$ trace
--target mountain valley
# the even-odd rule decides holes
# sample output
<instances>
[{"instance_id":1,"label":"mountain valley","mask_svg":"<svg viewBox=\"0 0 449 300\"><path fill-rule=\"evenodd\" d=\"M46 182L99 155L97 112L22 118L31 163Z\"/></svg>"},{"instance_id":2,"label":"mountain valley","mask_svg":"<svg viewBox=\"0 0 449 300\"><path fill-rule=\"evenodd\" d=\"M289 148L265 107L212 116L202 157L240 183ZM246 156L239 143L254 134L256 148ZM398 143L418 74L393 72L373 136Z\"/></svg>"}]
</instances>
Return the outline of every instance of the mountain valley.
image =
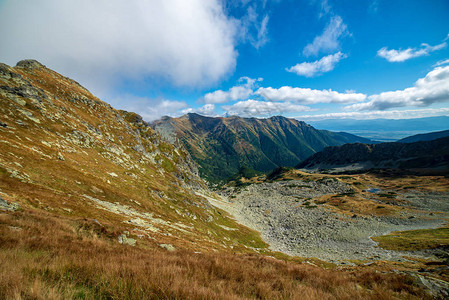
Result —
<instances>
[{"instance_id":1,"label":"mountain valley","mask_svg":"<svg viewBox=\"0 0 449 300\"><path fill-rule=\"evenodd\" d=\"M206 117L191 113L178 118L165 117L152 123L152 127L163 137L172 142L178 140L189 152L194 160L198 165L201 176L213 182L227 179L238 172L240 168L245 167L266 173L277 167L284 166L294 166L311 155L323 149L327 146L335 146L347 143L373 143L370 140L342 132L332 132L324 130L318 130L303 122L279 116L264 119L233 117L224 118L218 117Z\"/></svg>"},{"instance_id":2,"label":"mountain valley","mask_svg":"<svg viewBox=\"0 0 449 300\"><path fill-rule=\"evenodd\" d=\"M397 145L373 144L369 140L348 134L317 130L306 123L282 117L273 117L268 119L214 118L191 114L178 118L167 118L149 124L135 113L117 110L96 97L76 82L33 60L22 60L14 68L0 63L0 296L9 299L254 299L392 299L420 299L447 298L449 294L449 236L447 222L449 211L449 179L445 172L423 176L366 170L352 174L329 174L329 167L355 156L351 149L358 147L369 149L367 156L382 152L390 158L396 153L424 153L432 158L447 157L447 137L422 144L402 144L413 150L396 149ZM235 175L241 173L221 188L211 189L209 185ZM305 172L292 167L303 161L318 169ZM447 167L438 160L424 160L424 167ZM326 165L327 174L317 172ZM345 156L338 150L347 148Z\"/></svg>"}]
</instances>

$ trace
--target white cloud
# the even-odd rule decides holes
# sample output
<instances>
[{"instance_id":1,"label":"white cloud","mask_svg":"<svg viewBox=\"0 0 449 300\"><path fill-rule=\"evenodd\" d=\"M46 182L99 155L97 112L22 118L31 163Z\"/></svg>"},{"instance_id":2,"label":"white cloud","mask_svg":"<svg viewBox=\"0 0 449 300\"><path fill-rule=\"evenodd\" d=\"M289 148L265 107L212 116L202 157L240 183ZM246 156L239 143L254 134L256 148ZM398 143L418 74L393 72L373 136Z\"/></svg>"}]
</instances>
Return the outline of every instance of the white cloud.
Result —
<instances>
[{"instance_id":1,"label":"white cloud","mask_svg":"<svg viewBox=\"0 0 449 300\"><path fill-rule=\"evenodd\" d=\"M314 121L328 119L360 119L358 120L373 119L383 118L390 119L406 119L428 117L438 116L445 115L449 115L449 108L441 108L437 109L430 109L408 110L381 111L359 112L346 112L334 113L311 115L306 115L294 117L299 120Z\"/></svg>"},{"instance_id":2,"label":"white cloud","mask_svg":"<svg viewBox=\"0 0 449 300\"><path fill-rule=\"evenodd\" d=\"M330 90L315 90L308 88L296 88L288 86L284 86L278 89L269 87L267 88L260 88L254 93L260 96L267 100L274 101L293 101L302 104L333 103L352 103L364 101L366 99L366 95L359 93L355 93L351 91L348 93L341 93Z\"/></svg>"},{"instance_id":3,"label":"white cloud","mask_svg":"<svg viewBox=\"0 0 449 300\"><path fill-rule=\"evenodd\" d=\"M121 109L132 112L135 112L142 116L144 120L150 122L160 118L163 116L172 116L174 117L179 116L183 113L180 111L188 106L186 102L182 101L176 101L164 99L151 99L153 98L135 96L130 94L123 94L109 99L109 100L112 105L118 109Z\"/></svg>"},{"instance_id":4,"label":"white cloud","mask_svg":"<svg viewBox=\"0 0 449 300\"><path fill-rule=\"evenodd\" d=\"M446 41L438 45L431 46L425 43L421 44L421 48L408 48L404 50L399 49L399 50L392 49L390 50L386 47L381 48L377 51L377 55L384 58L390 62L402 62L408 60L412 58L428 55L432 52L445 48L447 45Z\"/></svg>"},{"instance_id":5,"label":"white cloud","mask_svg":"<svg viewBox=\"0 0 449 300\"><path fill-rule=\"evenodd\" d=\"M256 10L255 6L249 6L248 9L247 14L242 20L242 29L245 29L241 32L244 34L244 39L246 39L250 42L252 46L258 49L264 45L268 42L268 38L267 34L268 32L267 27L269 19L268 15L265 15L259 22L259 15Z\"/></svg>"},{"instance_id":6,"label":"white cloud","mask_svg":"<svg viewBox=\"0 0 449 300\"><path fill-rule=\"evenodd\" d=\"M312 62L306 62L300 63L296 65L286 69L288 72L292 72L297 74L301 76L309 77L313 77L321 74L327 72L332 71L337 63L342 59L347 57L347 55L341 52L337 52L337 53L330 55L324 57L319 60Z\"/></svg>"},{"instance_id":7,"label":"white cloud","mask_svg":"<svg viewBox=\"0 0 449 300\"><path fill-rule=\"evenodd\" d=\"M245 14L240 17L237 21L239 25L238 34L241 41L250 43L254 48L258 49L265 45L269 41L268 34L268 27L269 17L265 9L267 2L266 0L262 1L254 1L244 0L240 1L232 0L226 0L228 1L223 1L226 9L230 11L234 8L238 8L239 11L245 11Z\"/></svg>"},{"instance_id":8,"label":"white cloud","mask_svg":"<svg viewBox=\"0 0 449 300\"><path fill-rule=\"evenodd\" d=\"M215 105L213 104L205 104L205 105L201 107L196 109L192 108L188 108L181 111L182 114L193 113L197 113L206 116L210 116L214 117L219 115L215 112Z\"/></svg>"},{"instance_id":9,"label":"white cloud","mask_svg":"<svg viewBox=\"0 0 449 300\"><path fill-rule=\"evenodd\" d=\"M242 100L246 99L253 94L253 90L256 85L256 81L262 81L262 78L256 79L252 79L248 77L241 77L238 82L245 82L245 83L235 86L231 88L227 91L219 90L209 93L204 96L204 103L223 103L231 101Z\"/></svg>"},{"instance_id":10,"label":"white cloud","mask_svg":"<svg viewBox=\"0 0 449 300\"><path fill-rule=\"evenodd\" d=\"M239 24L236 19L226 16L221 0L143 0L81 0L71 1L49 0L5 0L0 2L0 33L2 37L0 56L5 63L12 64L24 58L34 58L54 69L79 81L97 93L108 92L121 78L134 79L149 76L163 79L179 86L204 86L218 81L235 68L237 53L235 49Z\"/></svg>"},{"instance_id":11,"label":"white cloud","mask_svg":"<svg viewBox=\"0 0 449 300\"><path fill-rule=\"evenodd\" d=\"M340 16L336 16L332 17L329 23L326 27L321 35L315 37L312 43L305 46L303 53L305 56L316 55L321 52L325 52L337 50L340 48L340 38L348 35L347 27Z\"/></svg>"},{"instance_id":12,"label":"white cloud","mask_svg":"<svg viewBox=\"0 0 449 300\"><path fill-rule=\"evenodd\" d=\"M276 114L290 113L293 112L309 111L312 110L308 107L288 102L280 102L258 101L250 99L245 101L240 101L236 103L231 106L222 106L222 109L226 111L228 115L235 115L247 117L266 116L270 116Z\"/></svg>"},{"instance_id":13,"label":"white cloud","mask_svg":"<svg viewBox=\"0 0 449 300\"><path fill-rule=\"evenodd\" d=\"M372 95L368 97L369 102L354 104L345 108L348 110L384 110L395 107L416 106L428 106L434 103L443 102L449 102L449 66L438 67L431 71L423 78L417 80L414 86L403 90L384 92L377 95Z\"/></svg>"},{"instance_id":14,"label":"white cloud","mask_svg":"<svg viewBox=\"0 0 449 300\"><path fill-rule=\"evenodd\" d=\"M379 0L372 0L371 4L369 6L368 11L372 13L377 13L379 8Z\"/></svg>"},{"instance_id":15,"label":"white cloud","mask_svg":"<svg viewBox=\"0 0 449 300\"><path fill-rule=\"evenodd\" d=\"M449 59L445 59L447 60L442 60L437 62L434 66L435 68L435 66L439 66L447 64L449 64Z\"/></svg>"},{"instance_id":16,"label":"white cloud","mask_svg":"<svg viewBox=\"0 0 449 300\"><path fill-rule=\"evenodd\" d=\"M321 9L319 16L320 18L328 14L332 11L332 7L329 5L328 0L322 0L320 4L320 11Z\"/></svg>"}]
</instances>

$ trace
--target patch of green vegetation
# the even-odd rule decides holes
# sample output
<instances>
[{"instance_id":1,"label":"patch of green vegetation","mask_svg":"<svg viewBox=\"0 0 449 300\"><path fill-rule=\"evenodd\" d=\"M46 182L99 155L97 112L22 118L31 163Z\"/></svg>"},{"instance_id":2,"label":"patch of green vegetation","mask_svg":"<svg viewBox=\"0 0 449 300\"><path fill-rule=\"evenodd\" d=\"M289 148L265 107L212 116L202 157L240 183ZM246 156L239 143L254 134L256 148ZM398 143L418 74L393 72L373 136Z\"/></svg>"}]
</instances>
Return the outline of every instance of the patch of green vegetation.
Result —
<instances>
[{"instance_id":1,"label":"patch of green vegetation","mask_svg":"<svg viewBox=\"0 0 449 300\"><path fill-rule=\"evenodd\" d=\"M267 180L271 181L283 178L283 175L294 168L290 167L278 167L271 171L267 176Z\"/></svg>"},{"instance_id":2,"label":"patch of green vegetation","mask_svg":"<svg viewBox=\"0 0 449 300\"><path fill-rule=\"evenodd\" d=\"M449 228L438 228L436 229L428 229L414 230L398 232L394 232L390 234L382 236L374 237L372 239L377 242L378 242L380 247L390 250L405 251L412 251L417 250L432 249L449 245Z\"/></svg>"},{"instance_id":3,"label":"patch of green vegetation","mask_svg":"<svg viewBox=\"0 0 449 300\"><path fill-rule=\"evenodd\" d=\"M394 193L381 193L377 195L380 197L387 198L393 199L394 198L396 198L396 194Z\"/></svg>"},{"instance_id":4,"label":"patch of green vegetation","mask_svg":"<svg viewBox=\"0 0 449 300\"><path fill-rule=\"evenodd\" d=\"M338 197L351 196L355 195L355 191L353 190L348 191L350 192L342 193L338 194L333 197Z\"/></svg>"},{"instance_id":5,"label":"patch of green vegetation","mask_svg":"<svg viewBox=\"0 0 449 300\"><path fill-rule=\"evenodd\" d=\"M243 178L250 179L260 175L264 173L255 170L246 166L242 166L237 173L230 177L227 181L229 182L234 181L236 186L241 186L241 185L245 186L249 184L247 184L242 182L241 179Z\"/></svg>"},{"instance_id":6,"label":"patch of green vegetation","mask_svg":"<svg viewBox=\"0 0 449 300\"><path fill-rule=\"evenodd\" d=\"M316 208L318 206L316 205L315 204L308 201L305 201L303 204L304 207L310 209Z\"/></svg>"},{"instance_id":7,"label":"patch of green vegetation","mask_svg":"<svg viewBox=\"0 0 449 300\"><path fill-rule=\"evenodd\" d=\"M7 170L1 167L0 168L0 175L3 175L8 174Z\"/></svg>"},{"instance_id":8,"label":"patch of green vegetation","mask_svg":"<svg viewBox=\"0 0 449 300\"><path fill-rule=\"evenodd\" d=\"M323 177L315 181L318 183L333 182L337 182L338 180L338 179L330 177Z\"/></svg>"},{"instance_id":9,"label":"patch of green vegetation","mask_svg":"<svg viewBox=\"0 0 449 300\"><path fill-rule=\"evenodd\" d=\"M171 145L165 142L161 142L158 147L161 151L163 153L171 153L172 147Z\"/></svg>"},{"instance_id":10,"label":"patch of green vegetation","mask_svg":"<svg viewBox=\"0 0 449 300\"><path fill-rule=\"evenodd\" d=\"M164 157L162 157L162 162L161 164L162 168L168 172L172 172L176 169L175 168L172 162L166 158Z\"/></svg>"}]
</instances>

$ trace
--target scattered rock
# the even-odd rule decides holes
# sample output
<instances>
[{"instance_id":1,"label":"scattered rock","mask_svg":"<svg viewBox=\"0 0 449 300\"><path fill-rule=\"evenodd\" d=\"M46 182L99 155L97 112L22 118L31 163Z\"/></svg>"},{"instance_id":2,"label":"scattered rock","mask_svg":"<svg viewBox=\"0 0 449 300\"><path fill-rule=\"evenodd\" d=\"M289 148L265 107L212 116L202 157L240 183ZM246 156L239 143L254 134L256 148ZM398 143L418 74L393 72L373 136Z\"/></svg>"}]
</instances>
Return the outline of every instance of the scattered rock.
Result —
<instances>
[{"instance_id":1,"label":"scattered rock","mask_svg":"<svg viewBox=\"0 0 449 300\"><path fill-rule=\"evenodd\" d=\"M351 186L336 180L319 180L315 181L297 180L290 181L255 184L248 186L243 189L233 188L228 188L223 191L223 195L229 197L228 202L224 201L210 202L232 214L238 222L260 232L263 239L270 245L270 249L283 252L292 256L313 257L332 262L338 263L350 259L380 259L401 261L402 257L400 253L380 248L370 237L382 235L392 231L397 231L438 227L442 224L441 220L435 219L416 217L412 219L390 216L383 216L367 218L355 213L348 216L344 216L320 206L310 210L306 203L325 195L342 194L351 192ZM438 196L433 193L428 195L428 203L438 203L447 199L447 195ZM434 204L429 205L429 210L434 211ZM449 204L446 209L441 210L449 212Z\"/></svg>"},{"instance_id":2,"label":"scattered rock","mask_svg":"<svg viewBox=\"0 0 449 300\"><path fill-rule=\"evenodd\" d=\"M127 244L133 246L135 246L137 241L135 240L137 239L130 238L124 233L118 237L118 242L121 244Z\"/></svg>"},{"instance_id":3,"label":"scattered rock","mask_svg":"<svg viewBox=\"0 0 449 300\"><path fill-rule=\"evenodd\" d=\"M445 281L430 277L425 277L419 274L413 274L413 273L409 275L412 275L416 280L417 284L422 286L426 288L429 293L434 297L443 299L447 299L449 296L449 283L445 282Z\"/></svg>"},{"instance_id":4,"label":"scattered rock","mask_svg":"<svg viewBox=\"0 0 449 300\"><path fill-rule=\"evenodd\" d=\"M13 211L15 211L19 209L20 207L20 205L16 203L9 203L5 200L0 197L0 210Z\"/></svg>"},{"instance_id":5,"label":"scattered rock","mask_svg":"<svg viewBox=\"0 0 449 300\"><path fill-rule=\"evenodd\" d=\"M163 248L171 252L175 251L176 249L173 245L169 244L162 244L158 245L162 248Z\"/></svg>"},{"instance_id":6,"label":"scattered rock","mask_svg":"<svg viewBox=\"0 0 449 300\"><path fill-rule=\"evenodd\" d=\"M58 152L58 156L57 156L59 160L64 161L65 161L65 157L63 156L61 152Z\"/></svg>"},{"instance_id":7,"label":"scattered rock","mask_svg":"<svg viewBox=\"0 0 449 300\"><path fill-rule=\"evenodd\" d=\"M23 229L21 227L15 226L8 226L9 229L13 231L20 231Z\"/></svg>"}]
</instances>

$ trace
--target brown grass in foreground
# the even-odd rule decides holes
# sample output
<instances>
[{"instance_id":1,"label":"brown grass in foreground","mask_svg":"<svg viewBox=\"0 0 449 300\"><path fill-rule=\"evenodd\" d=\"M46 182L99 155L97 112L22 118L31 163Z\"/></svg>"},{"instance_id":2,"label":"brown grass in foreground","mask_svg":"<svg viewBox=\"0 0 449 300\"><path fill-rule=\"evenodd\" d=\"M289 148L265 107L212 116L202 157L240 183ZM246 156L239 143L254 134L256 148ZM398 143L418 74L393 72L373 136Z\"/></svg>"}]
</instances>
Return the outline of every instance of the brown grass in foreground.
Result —
<instances>
[{"instance_id":1,"label":"brown grass in foreground","mask_svg":"<svg viewBox=\"0 0 449 300\"><path fill-rule=\"evenodd\" d=\"M42 211L20 211L13 213L0 213L0 298L13 299L58 299L62 298L131 299L176 299L238 299L247 298L270 299L357 299L425 298L429 297L406 276L394 274L384 274L368 271L327 270L313 266L254 254L198 253L183 251L168 252L158 247L144 248L119 245L116 241L116 233L113 229L102 227L92 221L61 218Z\"/></svg>"}]
</instances>

